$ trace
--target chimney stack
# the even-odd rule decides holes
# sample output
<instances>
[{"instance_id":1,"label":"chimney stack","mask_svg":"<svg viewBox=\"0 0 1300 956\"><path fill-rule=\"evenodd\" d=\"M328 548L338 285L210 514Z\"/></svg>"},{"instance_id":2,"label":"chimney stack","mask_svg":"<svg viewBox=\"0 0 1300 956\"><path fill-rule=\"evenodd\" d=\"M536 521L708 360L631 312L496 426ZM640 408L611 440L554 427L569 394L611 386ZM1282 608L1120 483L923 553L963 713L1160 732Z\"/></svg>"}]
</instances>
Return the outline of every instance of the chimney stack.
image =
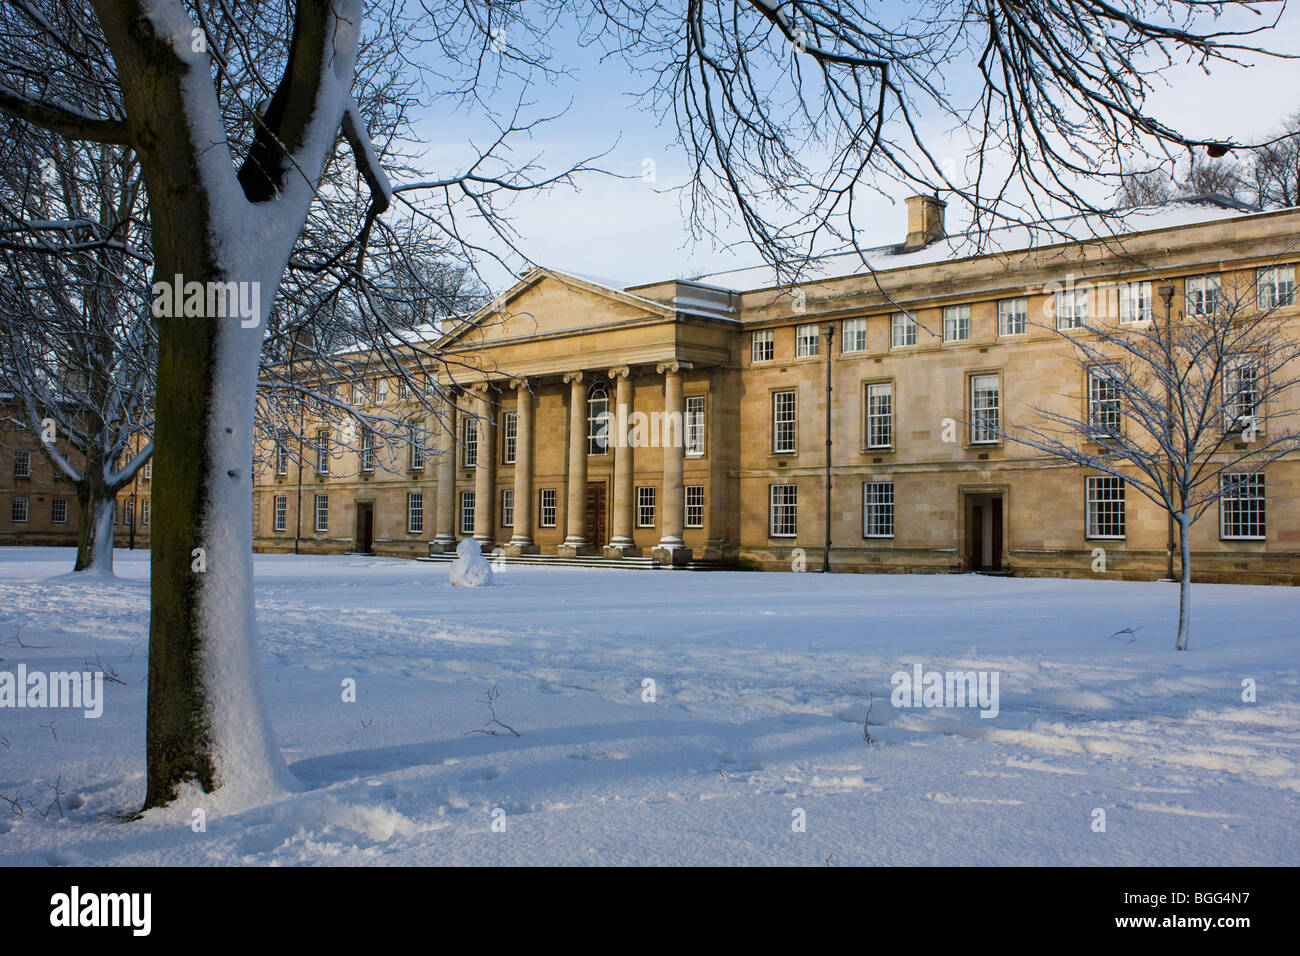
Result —
<instances>
[{"instance_id":1,"label":"chimney stack","mask_svg":"<svg viewBox=\"0 0 1300 956\"><path fill-rule=\"evenodd\" d=\"M915 195L906 199L908 214L908 232L904 247L910 249L923 247L945 236L944 213L947 204L932 195Z\"/></svg>"}]
</instances>

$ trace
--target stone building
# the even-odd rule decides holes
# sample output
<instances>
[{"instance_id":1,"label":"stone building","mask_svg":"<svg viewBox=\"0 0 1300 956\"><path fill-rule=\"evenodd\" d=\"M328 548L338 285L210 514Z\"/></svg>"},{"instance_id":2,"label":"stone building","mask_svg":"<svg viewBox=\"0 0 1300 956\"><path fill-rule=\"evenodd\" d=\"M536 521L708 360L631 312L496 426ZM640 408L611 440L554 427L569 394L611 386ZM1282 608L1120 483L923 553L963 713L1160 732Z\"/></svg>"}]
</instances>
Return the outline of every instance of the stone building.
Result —
<instances>
[{"instance_id":1,"label":"stone building","mask_svg":"<svg viewBox=\"0 0 1300 956\"><path fill-rule=\"evenodd\" d=\"M438 416L410 413L417 438L406 448L367 450L305 465L282 459L256 476L255 547L266 550L349 551L412 556L448 551L466 535L512 554L650 556L667 565L701 558L754 569L819 568L826 534L826 471L829 436L831 566L837 570L939 572L977 570L1029 575L1088 575L1104 547L1107 576L1150 580L1166 573L1167 519L1160 509L1112 478L1053 464L1024 445L1004 441L988 425L1013 425L1037 406L1089 409L1091 377L1056 328L1078 319L1139 323L1165 320L1159 289L1173 286L1171 322L1223 283L1264 283L1292 317L1295 263L1300 260L1300 209L1257 213L1213 197L1126 212L1113 235L1085 219L998 231L981 250L943 232L943 203L913 196L905 242L855 255L824 259L816 276L789 287L762 268L623 288L548 269L533 269L487 307L432 341L456 368L440 383L449 397ZM1294 454L1270 464L1244 497L1214 509L1192 531L1196 579L1295 584L1300 568L1300 462ZM365 401L402 408L403 398L379 374Z\"/></svg>"}]
</instances>

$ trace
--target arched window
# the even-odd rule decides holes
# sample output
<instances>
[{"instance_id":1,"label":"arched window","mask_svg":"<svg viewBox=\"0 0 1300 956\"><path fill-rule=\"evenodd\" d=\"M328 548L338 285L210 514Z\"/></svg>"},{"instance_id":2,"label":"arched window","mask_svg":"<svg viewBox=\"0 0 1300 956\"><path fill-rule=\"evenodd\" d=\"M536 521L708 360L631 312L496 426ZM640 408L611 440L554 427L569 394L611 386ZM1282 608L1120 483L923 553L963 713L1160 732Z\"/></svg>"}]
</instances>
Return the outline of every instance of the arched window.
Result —
<instances>
[{"instance_id":1,"label":"arched window","mask_svg":"<svg viewBox=\"0 0 1300 956\"><path fill-rule=\"evenodd\" d=\"M604 383L596 383L588 390L588 454L605 454L608 445L609 425L609 401L608 392Z\"/></svg>"}]
</instances>

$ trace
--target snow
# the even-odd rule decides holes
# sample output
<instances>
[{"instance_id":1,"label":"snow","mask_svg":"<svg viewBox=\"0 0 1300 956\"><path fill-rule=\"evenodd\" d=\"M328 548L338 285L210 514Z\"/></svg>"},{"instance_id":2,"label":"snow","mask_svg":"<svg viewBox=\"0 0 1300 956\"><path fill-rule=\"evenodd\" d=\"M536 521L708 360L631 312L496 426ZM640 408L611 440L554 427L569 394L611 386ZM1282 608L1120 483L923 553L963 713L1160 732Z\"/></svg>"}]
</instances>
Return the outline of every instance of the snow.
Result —
<instances>
[{"instance_id":1,"label":"snow","mask_svg":"<svg viewBox=\"0 0 1300 956\"><path fill-rule=\"evenodd\" d=\"M492 586L493 574L490 564L482 554L479 542L468 537L457 545L457 559L453 562L449 572L449 584L458 587L479 587Z\"/></svg>"},{"instance_id":2,"label":"snow","mask_svg":"<svg viewBox=\"0 0 1300 956\"><path fill-rule=\"evenodd\" d=\"M143 803L149 554L119 550L112 582L71 580L71 549L0 548L0 669L67 670L98 659L124 683L105 682L104 716L90 720L73 711L0 710L0 794L46 806L57 780L66 819L0 808L0 864L798 864L1297 865L1300 855L1300 653L1296 638L1300 590L1197 584L1191 651L1174 653L1178 586L1164 583L939 576L599 570L511 566L488 593L452 587L445 564L354 556L255 556L258 663L272 723L297 787L255 807L215 808L201 795L126 825L114 817ZM893 708L890 676L918 665L933 671L990 670L1000 674L1000 713L990 720L975 709ZM484 693L496 687L495 716L522 736L493 728ZM1095 808L1106 811L1106 832L1092 831ZM1257 703L1242 701L1246 679L1255 682ZM792 830L795 810L805 811L806 832ZM356 681L356 702L344 702L346 680ZM195 832L195 808L206 809L205 829ZM869 706L871 746L862 736Z\"/></svg>"}]
</instances>

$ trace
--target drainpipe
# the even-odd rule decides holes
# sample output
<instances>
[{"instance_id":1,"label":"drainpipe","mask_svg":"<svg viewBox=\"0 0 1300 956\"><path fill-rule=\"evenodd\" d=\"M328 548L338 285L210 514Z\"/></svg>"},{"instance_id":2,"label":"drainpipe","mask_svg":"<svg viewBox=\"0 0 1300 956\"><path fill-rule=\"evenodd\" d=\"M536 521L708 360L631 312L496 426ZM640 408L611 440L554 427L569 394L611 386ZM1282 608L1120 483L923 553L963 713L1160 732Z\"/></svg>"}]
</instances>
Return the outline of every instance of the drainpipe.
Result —
<instances>
[{"instance_id":1,"label":"drainpipe","mask_svg":"<svg viewBox=\"0 0 1300 956\"><path fill-rule=\"evenodd\" d=\"M832 449L832 347L834 335L834 324L828 324L821 329L825 340L825 389L826 393L825 438L825 535L822 574L830 571L831 527L832 480L831 475Z\"/></svg>"},{"instance_id":2,"label":"drainpipe","mask_svg":"<svg viewBox=\"0 0 1300 956\"><path fill-rule=\"evenodd\" d=\"M1172 429L1173 402L1172 393L1173 365L1171 338L1171 320L1172 302L1175 291L1173 286L1167 284L1159 287L1158 293L1165 307L1165 343L1167 376L1166 395L1166 448L1168 452L1167 471L1167 489L1172 498L1173 492ZM1173 563L1174 539L1174 518L1171 510L1167 514L1167 578L1172 581L1174 577Z\"/></svg>"}]
</instances>

